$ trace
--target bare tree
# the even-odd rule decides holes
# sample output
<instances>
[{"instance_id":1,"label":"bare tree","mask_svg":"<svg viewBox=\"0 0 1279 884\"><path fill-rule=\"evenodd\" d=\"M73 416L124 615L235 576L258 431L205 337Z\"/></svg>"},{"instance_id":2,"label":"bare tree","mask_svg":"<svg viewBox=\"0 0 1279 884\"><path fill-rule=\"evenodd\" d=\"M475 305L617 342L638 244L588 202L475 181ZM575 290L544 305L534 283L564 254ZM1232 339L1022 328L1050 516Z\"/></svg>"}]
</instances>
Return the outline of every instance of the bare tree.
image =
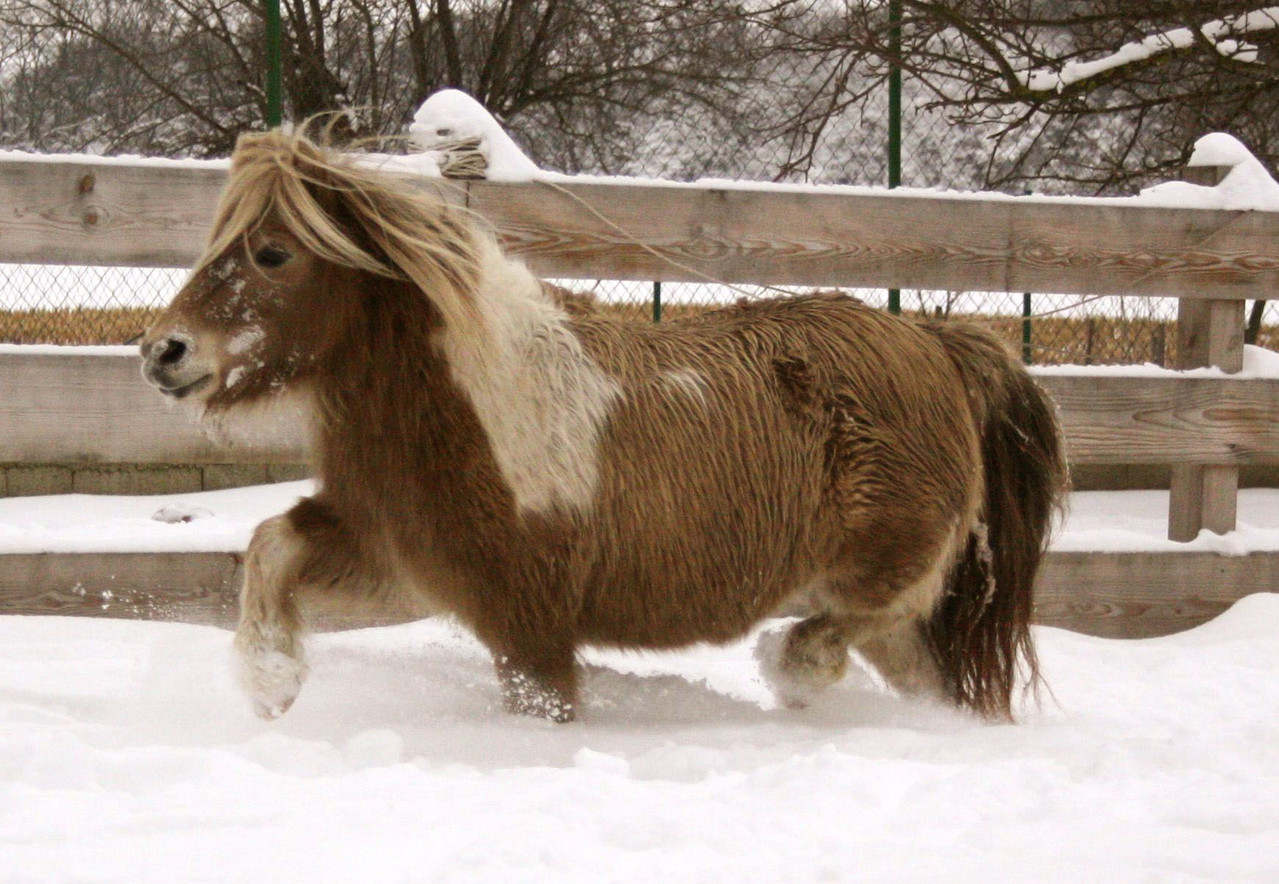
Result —
<instances>
[{"instance_id":1,"label":"bare tree","mask_svg":"<svg viewBox=\"0 0 1279 884\"><path fill-rule=\"evenodd\" d=\"M467 90L510 126L534 156L562 168L621 170L657 120L695 111L723 130L732 129L739 96L766 50L761 31L745 19L734 0L283 0L286 113L296 120L324 111L344 111L351 135L397 134L426 95L447 85ZM6 93L27 97L5 102L4 143L47 150L122 150L171 155L227 154L240 130L260 125L265 115L264 4L259 0L0 0L0 28L30 43L22 65L0 70Z\"/></svg>"},{"instance_id":2,"label":"bare tree","mask_svg":"<svg viewBox=\"0 0 1279 884\"><path fill-rule=\"evenodd\" d=\"M1154 2L1049 0L901 0L900 52L893 52L887 4L878 0L849 0L842 13L815 17L805 29L786 33L790 46L827 60L830 76L788 123L787 135L797 144L811 143L831 120L881 89L891 61L899 65L929 108L942 111L952 124L980 130L989 140L983 185L1014 190L1063 182L1104 192L1122 192L1184 163L1195 138L1208 131L1227 130L1241 138L1273 169L1279 156L1279 12L1254 2L1219 2L1215 0L1158 0Z\"/></svg>"}]
</instances>

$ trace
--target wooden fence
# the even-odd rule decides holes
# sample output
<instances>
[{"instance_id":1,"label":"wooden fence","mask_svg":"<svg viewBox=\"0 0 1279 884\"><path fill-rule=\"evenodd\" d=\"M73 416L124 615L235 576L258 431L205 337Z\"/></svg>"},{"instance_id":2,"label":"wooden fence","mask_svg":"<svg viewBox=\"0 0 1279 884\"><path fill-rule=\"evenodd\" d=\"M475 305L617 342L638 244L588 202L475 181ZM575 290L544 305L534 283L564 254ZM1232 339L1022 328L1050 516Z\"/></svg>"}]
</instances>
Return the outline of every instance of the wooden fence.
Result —
<instances>
[{"instance_id":1,"label":"wooden fence","mask_svg":"<svg viewBox=\"0 0 1279 884\"><path fill-rule=\"evenodd\" d=\"M1003 197L723 184L685 185L599 180L509 183L418 180L490 221L509 250L545 276L829 286L1170 296L1182 298L1178 334L1186 365L1218 366L1217 376L1040 376L1060 405L1072 463L1171 464L1175 470L1169 535L1189 540L1204 526L1222 533L1233 528L1239 465L1279 462L1279 378L1229 378L1242 367L1243 301L1266 296L1279 285L1279 214L1158 207L1122 200L1019 199ZM0 262L186 267L199 256L225 170L216 164L122 163L87 159L55 162L0 158ZM294 461L302 455L297 441L276 438L235 450L215 446L141 383L134 358L42 352L0 355L0 463ZM1202 621L1245 592L1279 586L1279 556L1183 554L1117 556L1053 555L1044 576L1040 618L1102 634L1152 634ZM81 559L81 570L47 558L14 556L0 577L0 609L46 611L70 573L81 583L140 571L125 555ZM213 617L228 604L225 582L236 569L235 557L216 557L209 578L173 613ZM1204 184L1218 180L1219 169L1191 171Z\"/></svg>"}]
</instances>

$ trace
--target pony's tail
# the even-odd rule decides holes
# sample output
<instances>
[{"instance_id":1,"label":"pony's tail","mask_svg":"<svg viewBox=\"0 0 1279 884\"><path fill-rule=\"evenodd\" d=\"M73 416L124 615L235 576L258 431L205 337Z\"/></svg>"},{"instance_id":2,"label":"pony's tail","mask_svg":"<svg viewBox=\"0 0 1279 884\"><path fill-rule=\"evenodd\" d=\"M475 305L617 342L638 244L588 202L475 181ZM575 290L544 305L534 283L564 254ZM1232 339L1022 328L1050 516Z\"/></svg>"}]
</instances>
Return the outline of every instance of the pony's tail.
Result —
<instances>
[{"instance_id":1,"label":"pony's tail","mask_svg":"<svg viewBox=\"0 0 1279 884\"><path fill-rule=\"evenodd\" d=\"M1041 679L1030 628L1035 577L1050 534L1052 520L1064 503L1068 480L1063 442L1052 400L991 334L975 327L957 323L930 323L930 328L938 335L964 381L979 433L985 487L977 521L947 579L946 590L924 631L953 701L987 716L1011 718L1012 696L1022 670L1028 688L1036 689Z\"/></svg>"}]
</instances>

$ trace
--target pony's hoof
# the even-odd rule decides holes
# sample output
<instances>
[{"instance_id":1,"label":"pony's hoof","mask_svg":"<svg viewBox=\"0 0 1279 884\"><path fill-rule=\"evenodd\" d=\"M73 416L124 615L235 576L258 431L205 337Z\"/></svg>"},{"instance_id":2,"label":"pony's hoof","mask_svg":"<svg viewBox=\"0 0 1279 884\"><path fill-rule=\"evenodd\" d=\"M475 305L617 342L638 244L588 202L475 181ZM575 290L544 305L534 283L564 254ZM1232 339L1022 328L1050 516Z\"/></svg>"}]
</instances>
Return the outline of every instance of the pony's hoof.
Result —
<instances>
[{"instance_id":1,"label":"pony's hoof","mask_svg":"<svg viewBox=\"0 0 1279 884\"><path fill-rule=\"evenodd\" d=\"M575 720L576 712L574 703L560 692L545 685L541 680L523 673L516 672L503 679L503 698L505 710L510 713L542 718L557 723L567 723Z\"/></svg>"},{"instance_id":2,"label":"pony's hoof","mask_svg":"<svg viewBox=\"0 0 1279 884\"><path fill-rule=\"evenodd\" d=\"M291 706L294 699L289 699L281 704L275 705L270 705L254 697L253 702L254 712L260 718L267 721L271 721L280 718Z\"/></svg>"},{"instance_id":3,"label":"pony's hoof","mask_svg":"<svg viewBox=\"0 0 1279 884\"><path fill-rule=\"evenodd\" d=\"M574 721L576 717L574 705L551 693L544 693L535 695L522 694L514 697L508 695L504 701L504 708L508 713L524 715L545 719L555 723L568 723Z\"/></svg>"},{"instance_id":4,"label":"pony's hoof","mask_svg":"<svg viewBox=\"0 0 1279 884\"><path fill-rule=\"evenodd\" d=\"M818 689L801 679L786 665L788 634L786 629L777 629L760 634L753 651L762 679L773 695L779 706L793 710L805 710Z\"/></svg>"},{"instance_id":5,"label":"pony's hoof","mask_svg":"<svg viewBox=\"0 0 1279 884\"><path fill-rule=\"evenodd\" d=\"M266 651L242 656L240 663L241 684L251 700L256 714L264 720L275 720L289 710L299 693L307 675L307 668L304 662L277 651Z\"/></svg>"}]
</instances>

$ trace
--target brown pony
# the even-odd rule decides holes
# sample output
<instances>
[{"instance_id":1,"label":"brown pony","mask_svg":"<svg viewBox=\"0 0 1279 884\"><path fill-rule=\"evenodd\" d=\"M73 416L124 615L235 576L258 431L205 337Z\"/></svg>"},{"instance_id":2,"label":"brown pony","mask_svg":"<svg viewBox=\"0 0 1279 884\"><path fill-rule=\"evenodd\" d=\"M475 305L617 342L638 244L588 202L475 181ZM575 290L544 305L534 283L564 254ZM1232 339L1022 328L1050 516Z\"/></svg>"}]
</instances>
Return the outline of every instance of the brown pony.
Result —
<instances>
[{"instance_id":1,"label":"brown pony","mask_svg":"<svg viewBox=\"0 0 1279 884\"><path fill-rule=\"evenodd\" d=\"M407 618L446 612L470 628L491 651L507 708L566 722L577 710L576 649L583 645L660 649L740 638L762 619L802 602L808 616L757 654L783 701L793 704L843 676L853 646L899 691L937 695L984 714L1007 717L1016 683L1038 678L1029 627L1035 574L1065 481L1061 439L1050 400L989 335L964 325L911 323L833 293L746 303L683 321L658 324L622 321L536 279L467 214L298 134L269 133L241 137L206 256L141 344L146 379L169 396L197 403L219 420L276 405L307 424L319 491L258 528L249 546L236 641L247 689L263 717L280 716L293 703L306 673L301 640L304 622L319 609L394 611Z\"/></svg>"}]
</instances>

